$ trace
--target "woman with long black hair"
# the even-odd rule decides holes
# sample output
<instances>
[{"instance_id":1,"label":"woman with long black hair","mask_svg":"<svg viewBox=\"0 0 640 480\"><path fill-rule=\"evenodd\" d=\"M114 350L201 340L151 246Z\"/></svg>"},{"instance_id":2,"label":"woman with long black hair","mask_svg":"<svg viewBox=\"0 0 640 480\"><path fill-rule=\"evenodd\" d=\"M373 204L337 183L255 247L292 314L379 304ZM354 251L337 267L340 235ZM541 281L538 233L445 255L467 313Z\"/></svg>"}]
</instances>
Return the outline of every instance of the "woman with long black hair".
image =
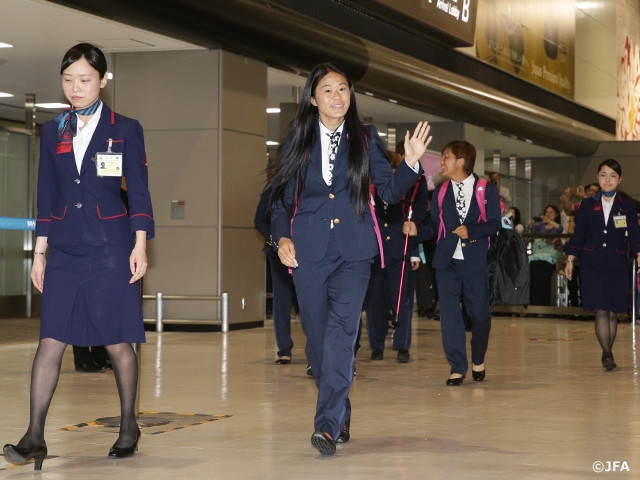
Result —
<instances>
[{"instance_id":1,"label":"woman with long black hair","mask_svg":"<svg viewBox=\"0 0 640 480\"><path fill-rule=\"evenodd\" d=\"M318 390L318 395L312 443L323 455L335 454L336 443L348 442L351 410L348 396L353 377L354 346L373 259L379 249L374 222L369 205L371 183L386 202L397 203L422 172L419 161L431 139L427 122L420 122L412 135L405 135L405 159L394 174L387 158L387 151L374 127L363 125L358 116L354 86L349 73L342 67L333 63L324 63L313 68L304 88L292 131L284 144L280 161L275 165L271 202L273 243L283 264L291 268L299 303L302 326L307 339L306 352Z\"/></svg>"}]
</instances>

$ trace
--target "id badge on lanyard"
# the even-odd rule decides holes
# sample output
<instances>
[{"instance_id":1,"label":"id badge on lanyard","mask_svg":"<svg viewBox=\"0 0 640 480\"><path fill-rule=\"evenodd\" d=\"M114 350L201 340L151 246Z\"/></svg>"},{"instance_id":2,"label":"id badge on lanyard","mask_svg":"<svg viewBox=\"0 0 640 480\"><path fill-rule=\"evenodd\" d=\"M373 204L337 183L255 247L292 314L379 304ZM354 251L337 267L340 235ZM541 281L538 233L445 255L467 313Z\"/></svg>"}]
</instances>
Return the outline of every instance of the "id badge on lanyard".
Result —
<instances>
[{"instance_id":1,"label":"id badge on lanyard","mask_svg":"<svg viewBox=\"0 0 640 480\"><path fill-rule=\"evenodd\" d=\"M109 139L107 152L97 152L95 157L96 161L97 177L123 177L122 164L123 157L122 153L111 152L112 143L112 139Z\"/></svg>"}]
</instances>

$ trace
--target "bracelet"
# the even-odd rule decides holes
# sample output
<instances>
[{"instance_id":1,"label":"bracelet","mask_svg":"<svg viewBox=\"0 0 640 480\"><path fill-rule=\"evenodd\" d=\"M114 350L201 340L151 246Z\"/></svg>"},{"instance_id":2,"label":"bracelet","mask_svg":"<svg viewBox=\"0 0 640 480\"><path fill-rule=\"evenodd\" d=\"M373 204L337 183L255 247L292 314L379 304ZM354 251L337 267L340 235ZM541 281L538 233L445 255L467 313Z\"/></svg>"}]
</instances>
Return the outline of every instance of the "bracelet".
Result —
<instances>
[{"instance_id":1,"label":"bracelet","mask_svg":"<svg viewBox=\"0 0 640 480\"><path fill-rule=\"evenodd\" d=\"M34 251L34 253L33 251L34 255L42 255L46 256L46 252L42 252Z\"/></svg>"}]
</instances>

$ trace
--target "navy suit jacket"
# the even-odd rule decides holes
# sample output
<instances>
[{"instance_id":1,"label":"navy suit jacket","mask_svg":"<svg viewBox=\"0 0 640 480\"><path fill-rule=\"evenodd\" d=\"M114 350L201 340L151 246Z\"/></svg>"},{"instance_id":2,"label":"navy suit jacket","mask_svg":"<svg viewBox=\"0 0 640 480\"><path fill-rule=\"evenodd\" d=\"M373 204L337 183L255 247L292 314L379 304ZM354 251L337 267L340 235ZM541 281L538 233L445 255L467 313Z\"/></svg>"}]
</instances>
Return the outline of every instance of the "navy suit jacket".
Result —
<instances>
[{"instance_id":1,"label":"navy suit jacket","mask_svg":"<svg viewBox=\"0 0 640 480\"><path fill-rule=\"evenodd\" d=\"M131 243L137 230L147 231L147 238L154 237L154 224L151 200L148 188L148 174L142 127L139 122L115 113L103 104L100 119L90 142L78 173L73 151L57 154L57 124L54 120L46 122L42 127L38 186L36 236L48 237L48 244L54 246L76 246L82 244L100 246L110 243ZM94 157L96 152L107 152L109 139L112 139L112 151L123 155L123 175L126 179L129 209L123 204L120 194L121 177L98 177Z\"/></svg>"},{"instance_id":2,"label":"navy suit jacket","mask_svg":"<svg viewBox=\"0 0 640 480\"><path fill-rule=\"evenodd\" d=\"M574 232L565 248L566 252L579 258L582 266L608 266L616 268L629 268L629 258L625 233L628 233L628 238L632 253L635 257L640 250L640 229L638 225L637 212L634 202L618 193L613 200L613 204L608 221L605 225L601 201L601 193L598 192L592 196L582 200L576 218L576 224ZM613 216L622 215L626 217L627 228L615 228Z\"/></svg>"},{"instance_id":3,"label":"navy suit jacket","mask_svg":"<svg viewBox=\"0 0 640 480\"><path fill-rule=\"evenodd\" d=\"M403 225L407 215L409 206L414 188L409 190L400 203L387 205L386 210L382 201L376 193L375 200L375 210L381 235L384 251L384 256L385 260L389 259L402 260L404 251L405 241L405 236L402 232ZM422 223L427 215L428 201L428 190L425 178L423 178L418 187L418 191L414 200L412 214L412 220L418 224ZM409 239L407 257L419 257L418 243L411 238Z\"/></svg>"},{"instance_id":4,"label":"navy suit jacket","mask_svg":"<svg viewBox=\"0 0 640 480\"><path fill-rule=\"evenodd\" d=\"M485 194L486 222L480 221L480 209L477 202L475 192L477 186L478 178L475 174L474 191L463 225L467 227L469 239L462 240L463 253L466 269L474 271L485 270L489 243L489 237L496 234L500 227L501 216L498 190L493 183L487 182ZM450 181L442 203L442 216L447 234L437 242L432 264L434 268L445 269L451 261L456 249L459 237L451 232L457 228L460 224L454 196L453 187ZM433 192L430 212L431 218L429 223L423 227L418 227L418 242L430 240L437 237L440 221L440 211L438 203L438 196L443 184L439 184Z\"/></svg>"},{"instance_id":5,"label":"navy suit jacket","mask_svg":"<svg viewBox=\"0 0 640 480\"><path fill-rule=\"evenodd\" d=\"M325 182L322 175L322 157L319 125L317 125L314 143L308 156L304 167L306 171L301 197L296 209L295 188L295 179L291 180L287 186L283 201L274 202L272 209L271 228L274 244L282 237L291 238L294 244L297 258L313 262L319 262L326 253L330 235L331 220L333 220L334 232L340 254L346 261L361 261L374 257L378 252L378 245L374 229L374 221L368 208L363 221L358 219L350 201L350 189L346 180L346 168L348 160L349 140L348 132L344 131L340 139L333 175L333 184L331 188ZM403 161L394 174L387 158L387 151L374 127L368 125L367 132L370 155L370 175L379 195L389 203L397 203L417 179L422 170L417 173ZM286 154L289 144L289 139L284 143L281 159ZM291 224L290 213L295 211L295 216Z\"/></svg>"}]
</instances>

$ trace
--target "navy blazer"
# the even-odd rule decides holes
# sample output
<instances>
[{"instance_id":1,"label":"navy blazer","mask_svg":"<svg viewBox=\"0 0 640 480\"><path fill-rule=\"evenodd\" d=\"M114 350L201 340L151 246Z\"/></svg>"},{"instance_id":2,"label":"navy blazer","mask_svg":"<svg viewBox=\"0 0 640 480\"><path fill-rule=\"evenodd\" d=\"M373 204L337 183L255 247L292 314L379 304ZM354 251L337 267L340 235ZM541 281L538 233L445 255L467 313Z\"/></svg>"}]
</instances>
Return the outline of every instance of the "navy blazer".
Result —
<instances>
[{"instance_id":1,"label":"navy blazer","mask_svg":"<svg viewBox=\"0 0 640 480\"><path fill-rule=\"evenodd\" d=\"M100 246L110 243L131 243L137 230L146 231L148 240L154 236L154 224L151 200L148 188L148 174L142 126L137 121L117 114L103 104L100 118L81 164L79 175L73 151L57 154L57 123L53 120L46 122L42 129L38 183L36 236L48 237L48 244L54 246L75 246L81 244ZM96 152L107 152L109 139L113 139L111 151L123 154L123 175L126 179L129 209L123 204L120 194L121 177L98 177L94 157Z\"/></svg>"},{"instance_id":2,"label":"navy blazer","mask_svg":"<svg viewBox=\"0 0 640 480\"><path fill-rule=\"evenodd\" d=\"M380 230L384 252L384 256L385 260L389 259L402 260L404 251L405 241L405 235L401 232L408 213L408 208L414 188L411 188L403 198L400 203L394 204L389 204L385 207L381 198L376 194L374 208ZM427 215L428 201L428 189L426 181L423 177L420 183L414 200L412 214L412 220L418 224L422 223ZM408 257L419 257L418 243L411 238L409 240L407 254Z\"/></svg>"},{"instance_id":3,"label":"navy blazer","mask_svg":"<svg viewBox=\"0 0 640 480\"><path fill-rule=\"evenodd\" d=\"M346 180L346 168L348 160L349 140L348 132L344 131L340 139L333 175L333 184L331 188L324 181L322 173L322 157L319 125L316 125L315 140L304 166L306 172L300 200L296 209L295 188L295 178L290 181L285 191L283 202L277 201L272 205L271 231L275 246L281 237L291 238L295 246L296 258L313 262L320 261L325 254L329 240L331 222L333 218L333 230L341 256L348 261L360 261L372 258L379 252L371 213L367 207L363 221L358 219L350 201L350 189ZM370 156L370 175L379 195L389 203L397 203L423 172L420 166L418 174L403 161L394 174L389 163L385 146L373 126L367 126L367 133ZM282 157L286 154L290 141L290 136L283 146ZM291 222L289 213L295 210L295 216Z\"/></svg>"},{"instance_id":4,"label":"navy blazer","mask_svg":"<svg viewBox=\"0 0 640 480\"><path fill-rule=\"evenodd\" d=\"M489 237L497 233L501 224L500 204L498 191L494 184L487 182L485 193L486 222L480 222L480 210L476 198L475 190L477 186L478 176L473 174L475 178L473 195L463 224L468 228L468 239L462 240L463 253L465 261L465 268L476 271L486 270L486 260L489 247ZM458 227L460 223L451 182L447 182L449 186L442 201L443 220L445 225L446 235L437 242L432 264L434 268L445 269L451 261L456 249L459 237L451 232ZM439 184L433 192L430 213L431 217L429 223L422 227L418 226L418 234L417 241L422 242L436 238L440 225L440 211L438 203L439 192L444 184Z\"/></svg>"},{"instance_id":5,"label":"navy blazer","mask_svg":"<svg viewBox=\"0 0 640 480\"><path fill-rule=\"evenodd\" d=\"M616 268L629 268L629 259L627 241L625 235L628 231L628 238L632 253L635 257L640 250L640 230L635 203L631 199L625 198L618 192L614 198L608 221L605 226L604 216L601 200L601 193L598 192L592 196L582 200L576 218L576 225L573 235L565 247L567 253L580 259L580 264L584 266L610 266ZM614 217L618 215L625 215L627 228L615 228Z\"/></svg>"}]
</instances>

